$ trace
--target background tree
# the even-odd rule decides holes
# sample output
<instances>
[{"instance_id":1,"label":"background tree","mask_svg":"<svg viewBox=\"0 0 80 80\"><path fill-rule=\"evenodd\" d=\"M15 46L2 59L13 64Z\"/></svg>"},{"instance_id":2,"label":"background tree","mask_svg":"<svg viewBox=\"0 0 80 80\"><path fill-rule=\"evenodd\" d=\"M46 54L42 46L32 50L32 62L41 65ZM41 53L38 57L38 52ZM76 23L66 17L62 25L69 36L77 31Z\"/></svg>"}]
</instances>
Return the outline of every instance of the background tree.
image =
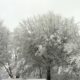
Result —
<instances>
[{"instance_id":1,"label":"background tree","mask_svg":"<svg viewBox=\"0 0 80 80\"><path fill-rule=\"evenodd\" d=\"M9 75L11 76L11 75L8 68L7 67L8 63L9 65L9 59L11 59L11 55L7 53L10 51L8 51L9 37L9 30L4 26L2 21L0 21L0 66L4 66Z\"/></svg>"},{"instance_id":2,"label":"background tree","mask_svg":"<svg viewBox=\"0 0 80 80\"><path fill-rule=\"evenodd\" d=\"M17 60L16 62L17 57L16 59L15 53L17 55L13 46L13 41L14 43L13 38L13 33L9 32L9 31L3 24L3 22L0 22L0 67L5 67L3 69L6 69L2 72L4 72L8 74L8 75L10 78L14 78L15 75L17 78L18 74L18 68L20 62L21 64L20 60ZM18 65L15 64L18 63ZM7 71L5 72L5 71L6 70ZM15 73L15 71L16 71L16 72Z\"/></svg>"}]
</instances>

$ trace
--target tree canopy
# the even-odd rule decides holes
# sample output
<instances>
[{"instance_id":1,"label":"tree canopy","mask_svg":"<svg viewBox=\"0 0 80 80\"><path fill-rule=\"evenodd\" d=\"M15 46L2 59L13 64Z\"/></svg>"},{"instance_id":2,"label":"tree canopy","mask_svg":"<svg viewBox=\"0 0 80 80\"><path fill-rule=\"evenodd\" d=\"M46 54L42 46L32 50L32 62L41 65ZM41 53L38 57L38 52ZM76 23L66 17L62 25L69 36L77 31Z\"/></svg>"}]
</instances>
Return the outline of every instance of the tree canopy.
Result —
<instances>
[{"instance_id":1,"label":"tree canopy","mask_svg":"<svg viewBox=\"0 0 80 80\"><path fill-rule=\"evenodd\" d=\"M15 30L14 35L15 33L14 38L16 40L14 40L16 44L15 45L18 49L19 52L20 50L21 55L22 53L25 59L25 64L31 65L35 67L38 67L40 71L41 71L45 70L47 77L48 80L52 79L51 78L51 70L54 66L58 66L58 67L67 65L66 66L71 64L71 60L73 56L79 54L79 32L78 25L73 21L75 20L71 19L64 18L58 15L56 15L52 13L50 13L40 16L34 17L30 19L30 18L21 22L20 25L20 27ZM40 75L41 77L41 74Z\"/></svg>"}]
</instances>

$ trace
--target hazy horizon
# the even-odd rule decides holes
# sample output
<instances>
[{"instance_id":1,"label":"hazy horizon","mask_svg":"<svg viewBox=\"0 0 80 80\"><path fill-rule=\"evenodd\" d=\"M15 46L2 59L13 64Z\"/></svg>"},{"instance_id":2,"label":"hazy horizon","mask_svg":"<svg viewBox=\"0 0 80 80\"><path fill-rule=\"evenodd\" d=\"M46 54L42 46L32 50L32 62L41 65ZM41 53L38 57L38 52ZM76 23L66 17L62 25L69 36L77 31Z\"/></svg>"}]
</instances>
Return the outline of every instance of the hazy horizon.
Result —
<instances>
[{"instance_id":1,"label":"hazy horizon","mask_svg":"<svg viewBox=\"0 0 80 80\"><path fill-rule=\"evenodd\" d=\"M79 9L80 5L79 6L80 0L0 0L0 19L3 20L5 25L12 31L18 24L21 20L26 19L28 18L26 17L35 16L41 14L47 13L47 12L51 11L55 13L55 14L59 14L65 17L74 17L76 21L76 22L80 21L80 13Z\"/></svg>"}]
</instances>

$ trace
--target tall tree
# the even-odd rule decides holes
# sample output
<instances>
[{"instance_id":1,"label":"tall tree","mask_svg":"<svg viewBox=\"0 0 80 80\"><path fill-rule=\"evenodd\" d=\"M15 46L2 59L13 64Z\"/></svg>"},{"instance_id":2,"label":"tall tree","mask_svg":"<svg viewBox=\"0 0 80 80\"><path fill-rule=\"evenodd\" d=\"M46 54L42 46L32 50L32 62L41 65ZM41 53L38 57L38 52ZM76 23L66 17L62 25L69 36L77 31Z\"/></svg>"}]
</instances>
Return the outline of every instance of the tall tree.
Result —
<instances>
[{"instance_id":1,"label":"tall tree","mask_svg":"<svg viewBox=\"0 0 80 80\"><path fill-rule=\"evenodd\" d=\"M25 60L28 65L36 65L35 67L39 66L37 67L40 69L38 70L43 69L46 71L47 80L51 80L51 71L52 67L57 66L63 66L68 65L69 60L68 62L69 56L73 53L73 49L75 51L77 47L77 42L74 40L77 40L79 36L77 25L74 21L73 19L68 20L70 19L62 18L61 16L55 15L52 13L48 13L50 14L40 16L36 18L34 17L33 19L29 19L26 21L22 21L24 22L20 23L20 27L16 32L15 30L16 36L15 41L17 41L17 46L20 51L24 56Z\"/></svg>"}]
</instances>

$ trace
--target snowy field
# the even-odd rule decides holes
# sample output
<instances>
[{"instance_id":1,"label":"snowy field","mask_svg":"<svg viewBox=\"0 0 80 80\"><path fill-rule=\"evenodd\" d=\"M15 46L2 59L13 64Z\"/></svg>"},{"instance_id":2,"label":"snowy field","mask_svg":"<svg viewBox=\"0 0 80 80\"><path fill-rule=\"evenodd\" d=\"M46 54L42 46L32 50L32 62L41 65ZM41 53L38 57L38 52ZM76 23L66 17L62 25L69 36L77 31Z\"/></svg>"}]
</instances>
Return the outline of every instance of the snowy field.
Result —
<instances>
[{"instance_id":1,"label":"snowy field","mask_svg":"<svg viewBox=\"0 0 80 80\"><path fill-rule=\"evenodd\" d=\"M2 79L5 80L47 80L45 79L24 79L20 78L18 79L14 79L8 78L10 79Z\"/></svg>"}]
</instances>

